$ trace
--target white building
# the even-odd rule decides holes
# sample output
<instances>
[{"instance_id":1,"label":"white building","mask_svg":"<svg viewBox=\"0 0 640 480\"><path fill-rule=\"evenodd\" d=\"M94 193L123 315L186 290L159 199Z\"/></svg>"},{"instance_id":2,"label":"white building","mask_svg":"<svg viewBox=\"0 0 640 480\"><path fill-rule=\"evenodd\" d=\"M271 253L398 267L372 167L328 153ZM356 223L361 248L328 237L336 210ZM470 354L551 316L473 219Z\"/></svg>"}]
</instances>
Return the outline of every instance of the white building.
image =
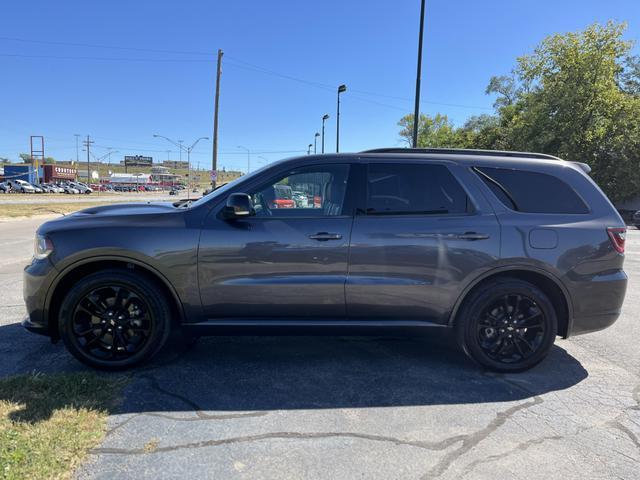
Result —
<instances>
[{"instance_id":1,"label":"white building","mask_svg":"<svg viewBox=\"0 0 640 480\"><path fill-rule=\"evenodd\" d=\"M132 184L143 185L151 183L151 175L143 173L113 173L109 176L109 180L111 183Z\"/></svg>"}]
</instances>

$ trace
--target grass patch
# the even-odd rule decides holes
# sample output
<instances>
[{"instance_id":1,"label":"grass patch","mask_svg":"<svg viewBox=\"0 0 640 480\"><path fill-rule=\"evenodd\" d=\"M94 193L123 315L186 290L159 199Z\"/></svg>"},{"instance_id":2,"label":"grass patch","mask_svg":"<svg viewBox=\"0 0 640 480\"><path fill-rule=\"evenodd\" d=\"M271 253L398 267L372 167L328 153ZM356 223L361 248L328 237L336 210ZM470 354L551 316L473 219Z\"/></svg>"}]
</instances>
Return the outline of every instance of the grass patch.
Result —
<instances>
[{"instance_id":1,"label":"grass patch","mask_svg":"<svg viewBox=\"0 0 640 480\"><path fill-rule=\"evenodd\" d=\"M109 411L115 409L121 391L127 380L123 377L101 376L91 373L76 373L51 375L39 374L21 375L0 379L0 479L28 479L68 478L90 450L100 443L106 431L106 421Z\"/></svg>"},{"instance_id":2,"label":"grass patch","mask_svg":"<svg viewBox=\"0 0 640 480\"><path fill-rule=\"evenodd\" d=\"M0 204L0 217L30 217L35 215L58 214L66 214L92 207L104 205L108 205L111 203L123 203L122 199L114 198L113 202L106 201L92 202L75 202L61 203L53 202L49 204Z\"/></svg>"}]
</instances>

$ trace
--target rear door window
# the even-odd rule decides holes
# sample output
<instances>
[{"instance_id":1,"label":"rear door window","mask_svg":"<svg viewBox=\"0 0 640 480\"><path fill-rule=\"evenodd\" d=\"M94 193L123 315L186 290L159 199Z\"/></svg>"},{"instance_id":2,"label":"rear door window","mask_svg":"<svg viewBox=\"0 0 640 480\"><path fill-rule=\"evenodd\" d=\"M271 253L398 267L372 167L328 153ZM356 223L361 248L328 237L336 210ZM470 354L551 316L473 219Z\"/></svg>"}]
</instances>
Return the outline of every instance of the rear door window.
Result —
<instances>
[{"instance_id":1,"label":"rear door window","mask_svg":"<svg viewBox=\"0 0 640 480\"><path fill-rule=\"evenodd\" d=\"M449 170L444 165L414 164L407 164L395 163L391 164L371 163L368 170L366 215L435 214L460 214L469 212L470 204L467 194Z\"/></svg>"},{"instance_id":2,"label":"rear door window","mask_svg":"<svg viewBox=\"0 0 640 480\"><path fill-rule=\"evenodd\" d=\"M487 167L473 167L477 174L503 204L510 209L527 213L578 214L584 214L589 212L589 208L575 191L567 183L552 175L536 172L514 169Z\"/></svg>"}]
</instances>

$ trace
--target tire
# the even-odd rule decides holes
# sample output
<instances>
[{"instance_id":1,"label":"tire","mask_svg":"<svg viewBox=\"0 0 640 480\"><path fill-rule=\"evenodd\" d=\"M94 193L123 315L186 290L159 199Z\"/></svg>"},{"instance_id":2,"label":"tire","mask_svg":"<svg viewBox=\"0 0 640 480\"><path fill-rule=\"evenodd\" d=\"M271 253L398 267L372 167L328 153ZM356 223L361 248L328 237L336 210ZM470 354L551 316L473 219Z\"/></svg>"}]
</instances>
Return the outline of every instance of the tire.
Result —
<instances>
[{"instance_id":1,"label":"tire","mask_svg":"<svg viewBox=\"0 0 640 480\"><path fill-rule=\"evenodd\" d=\"M501 278L488 281L472 291L464 301L456 320L456 334L459 345L470 358L487 369L503 373L520 372L533 367L544 359L553 345L557 333L558 323L555 308L547 296L533 284L514 278Z\"/></svg>"},{"instance_id":2,"label":"tire","mask_svg":"<svg viewBox=\"0 0 640 480\"><path fill-rule=\"evenodd\" d=\"M83 363L96 369L109 370L121 370L129 368L148 360L164 346L170 333L171 317L171 309L165 297L155 283L142 274L124 270L110 269L92 274L78 281L66 294L61 306L58 321L60 336L69 352Z\"/></svg>"}]
</instances>

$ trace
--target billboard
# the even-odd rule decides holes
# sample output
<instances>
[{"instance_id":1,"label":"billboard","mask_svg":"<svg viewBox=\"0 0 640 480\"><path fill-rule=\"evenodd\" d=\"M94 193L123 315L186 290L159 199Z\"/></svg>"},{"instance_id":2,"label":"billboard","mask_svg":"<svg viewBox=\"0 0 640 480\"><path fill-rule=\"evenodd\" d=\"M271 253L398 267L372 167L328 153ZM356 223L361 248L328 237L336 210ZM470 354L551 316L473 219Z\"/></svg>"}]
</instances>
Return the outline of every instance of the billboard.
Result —
<instances>
[{"instance_id":1,"label":"billboard","mask_svg":"<svg viewBox=\"0 0 640 480\"><path fill-rule=\"evenodd\" d=\"M127 166L150 167L152 166L153 161L152 157L143 156L139 155L133 156L124 156L124 165Z\"/></svg>"}]
</instances>

